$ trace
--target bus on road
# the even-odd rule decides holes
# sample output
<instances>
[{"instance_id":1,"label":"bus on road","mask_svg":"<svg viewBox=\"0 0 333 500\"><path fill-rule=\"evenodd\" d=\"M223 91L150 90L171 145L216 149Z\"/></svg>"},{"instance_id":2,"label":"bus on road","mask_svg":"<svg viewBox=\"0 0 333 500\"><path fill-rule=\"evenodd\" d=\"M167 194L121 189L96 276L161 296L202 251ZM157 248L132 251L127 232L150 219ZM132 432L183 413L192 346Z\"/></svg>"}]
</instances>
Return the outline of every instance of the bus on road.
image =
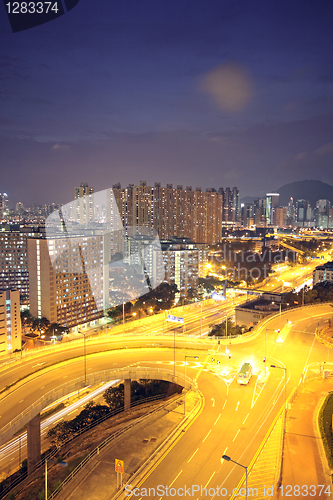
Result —
<instances>
[{"instance_id":1,"label":"bus on road","mask_svg":"<svg viewBox=\"0 0 333 500\"><path fill-rule=\"evenodd\" d=\"M244 363L238 373L237 378L237 382L244 385L249 383L250 380L252 375L252 367L250 363Z\"/></svg>"}]
</instances>

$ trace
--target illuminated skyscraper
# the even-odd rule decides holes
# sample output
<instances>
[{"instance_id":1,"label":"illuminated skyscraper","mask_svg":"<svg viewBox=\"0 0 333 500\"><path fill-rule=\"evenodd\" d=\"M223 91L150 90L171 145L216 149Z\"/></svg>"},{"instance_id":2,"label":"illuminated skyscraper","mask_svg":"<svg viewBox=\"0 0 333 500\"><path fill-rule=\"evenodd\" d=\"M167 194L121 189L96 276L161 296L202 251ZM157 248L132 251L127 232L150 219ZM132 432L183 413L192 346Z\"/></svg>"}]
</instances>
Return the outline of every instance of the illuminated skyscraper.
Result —
<instances>
[{"instance_id":1,"label":"illuminated skyscraper","mask_svg":"<svg viewBox=\"0 0 333 500\"><path fill-rule=\"evenodd\" d=\"M274 213L275 209L279 206L279 194L277 193L269 193L267 194L266 195L266 221L267 225L272 225L274 222Z\"/></svg>"},{"instance_id":2,"label":"illuminated skyscraper","mask_svg":"<svg viewBox=\"0 0 333 500\"><path fill-rule=\"evenodd\" d=\"M20 307L20 292L17 290L4 290L0 292L0 354L6 354L21 349L21 330Z\"/></svg>"},{"instance_id":3,"label":"illuminated skyscraper","mask_svg":"<svg viewBox=\"0 0 333 500\"><path fill-rule=\"evenodd\" d=\"M81 183L79 187L74 188L74 198L75 202L74 209L75 210L74 217L75 221L82 225L88 225L94 221L94 188L89 187L87 183Z\"/></svg>"},{"instance_id":4,"label":"illuminated skyscraper","mask_svg":"<svg viewBox=\"0 0 333 500\"><path fill-rule=\"evenodd\" d=\"M0 193L0 217L3 218L5 217L7 209L8 209L8 195L5 193Z\"/></svg>"},{"instance_id":5,"label":"illuminated skyscraper","mask_svg":"<svg viewBox=\"0 0 333 500\"><path fill-rule=\"evenodd\" d=\"M103 278L103 236L92 236L90 237L74 237L69 239L71 245L66 257L63 247L63 239L28 238L28 247L29 278L30 290L30 310L32 315L39 318L45 317L52 323L57 323L70 328L87 323L91 324L104 315ZM90 257L88 266L84 266L84 257L87 253ZM98 295L92 293L92 288L99 291ZM52 265L51 258L55 260ZM57 260L58 255L61 259Z\"/></svg>"},{"instance_id":6,"label":"illuminated skyscraper","mask_svg":"<svg viewBox=\"0 0 333 500\"><path fill-rule=\"evenodd\" d=\"M174 187L171 183L163 187L157 182L153 187L147 186L145 182L141 181L139 186L130 185L123 189L119 184L113 185L113 192L117 202L119 213L123 223L125 235L128 227L138 227L142 226L154 228L161 239L170 239L174 237L183 238L189 238L193 241L200 243L215 244L220 242L222 238L223 198L221 191L210 188L205 191L198 187L194 191L190 185L185 188L181 185ZM235 187L231 193L230 188L230 218L235 221L238 213L238 191Z\"/></svg>"}]
</instances>

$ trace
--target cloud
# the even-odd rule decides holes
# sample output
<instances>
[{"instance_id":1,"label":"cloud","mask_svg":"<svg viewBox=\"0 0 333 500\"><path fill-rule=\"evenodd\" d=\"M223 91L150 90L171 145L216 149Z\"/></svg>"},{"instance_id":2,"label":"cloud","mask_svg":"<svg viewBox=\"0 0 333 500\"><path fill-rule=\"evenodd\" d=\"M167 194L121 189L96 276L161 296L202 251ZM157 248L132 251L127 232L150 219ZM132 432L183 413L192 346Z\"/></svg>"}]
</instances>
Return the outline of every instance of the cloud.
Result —
<instances>
[{"instance_id":1,"label":"cloud","mask_svg":"<svg viewBox=\"0 0 333 500\"><path fill-rule=\"evenodd\" d=\"M319 155L320 156L324 156L329 155L333 153L333 143L331 142L323 145L315 150L315 154Z\"/></svg>"},{"instance_id":2,"label":"cloud","mask_svg":"<svg viewBox=\"0 0 333 500\"><path fill-rule=\"evenodd\" d=\"M71 146L64 144L57 143L53 145L51 149L54 150L66 150L70 148L70 147Z\"/></svg>"},{"instance_id":3,"label":"cloud","mask_svg":"<svg viewBox=\"0 0 333 500\"><path fill-rule=\"evenodd\" d=\"M251 79L245 70L240 66L234 63L229 62L220 65L212 69L204 78L201 85L201 90L209 94L213 100L217 103L222 110L228 112L239 112L246 108L253 96L253 84Z\"/></svg>"},{"instance_id":4,"label":"cloud","mask_svg":"<svg viewBox=\"0 0 333 500\"><path fill-rule=\"evenodd\" d=\"M310 155L306 152L301 152L297 153L294 157L293 160L297 162L301 161L309 156Z\"/></svg>"}]
</instances>

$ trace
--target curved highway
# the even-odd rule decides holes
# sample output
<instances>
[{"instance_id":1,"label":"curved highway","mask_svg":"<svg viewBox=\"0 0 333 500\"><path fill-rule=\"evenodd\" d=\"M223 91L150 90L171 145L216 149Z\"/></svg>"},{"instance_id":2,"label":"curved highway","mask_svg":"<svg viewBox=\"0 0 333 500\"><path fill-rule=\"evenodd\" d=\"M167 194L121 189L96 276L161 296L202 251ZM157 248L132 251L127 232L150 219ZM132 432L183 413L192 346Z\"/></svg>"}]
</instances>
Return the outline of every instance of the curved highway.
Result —
<instances>
[{"instance_id":1,"label":"curved highway","mask_svg":"<svg viewBox=\"0 0 333 500\"><path fill-rule=\"evenodd\" d=\"M199 356L199 360L187 359L187 375L191 377L198 376L198 384L205 397L205 407L197 419L163 461L146 479L144 485L152 486L158 484L172 485L177 488L187 484L197 484L213 488L222 485L230 490L237 485L242 473L241 468L220 462L223 453L244 464L249 464L273 419L284 400L284 370L270 368L270 376L265 384L257 384L258 376L263 369L263 358L266 352L267 363L286 367L288 376L287 395L298 383L307 364L329 360L330 350L316 340L314 332L322 318L332 318L333 314L330 304L288 311L288 320L292 322L291 326L286 328L284 342L279 341L277 331L281 319L277 316L269 322L259 336L247 342L228 345L231 356L230 361L224 345L216 346L215 353L209 352L212 348L212 341L196 339L177 339L176 360L176 371L184 375L185 355ZM2 427L20 412L30 405L43 394L67 381L75 379L83 375L82 345L69 345L63 349L44 353L11 365L1 372L2 387L9 385L25 375L39 369L33 376L18 383L0 395L1 407L0 423ZM125 367L136 365L151 367L173 367L173 338L166 339L161 336L157 341L152 338L129 337L115 341L92 339L87 343L87 373L93 373L105 369ZM255 373L248 386L239 386L234 378L240 366L245 361L251 362Z\"/></svg>"}]
</instances>

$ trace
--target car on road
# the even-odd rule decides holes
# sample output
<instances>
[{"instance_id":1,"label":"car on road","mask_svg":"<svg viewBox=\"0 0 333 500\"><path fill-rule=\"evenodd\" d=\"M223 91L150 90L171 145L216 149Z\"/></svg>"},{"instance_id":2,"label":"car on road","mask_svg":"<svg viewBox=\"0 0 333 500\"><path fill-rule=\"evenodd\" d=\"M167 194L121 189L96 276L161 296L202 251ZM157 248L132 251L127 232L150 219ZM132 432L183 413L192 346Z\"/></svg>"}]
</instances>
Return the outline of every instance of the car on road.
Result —
<instances>
[{"instance_id":1,"label":"car on road","mask_svg":"<svg viewBox=\"0 0 333 500\"><path fill-rule=\"evenodd\" d=\"M237 383L244 385L248 384L251 378L252 374L252 367L250 363L244 363L240 369L237 376Z\"/></svg>"}]
</instances>

